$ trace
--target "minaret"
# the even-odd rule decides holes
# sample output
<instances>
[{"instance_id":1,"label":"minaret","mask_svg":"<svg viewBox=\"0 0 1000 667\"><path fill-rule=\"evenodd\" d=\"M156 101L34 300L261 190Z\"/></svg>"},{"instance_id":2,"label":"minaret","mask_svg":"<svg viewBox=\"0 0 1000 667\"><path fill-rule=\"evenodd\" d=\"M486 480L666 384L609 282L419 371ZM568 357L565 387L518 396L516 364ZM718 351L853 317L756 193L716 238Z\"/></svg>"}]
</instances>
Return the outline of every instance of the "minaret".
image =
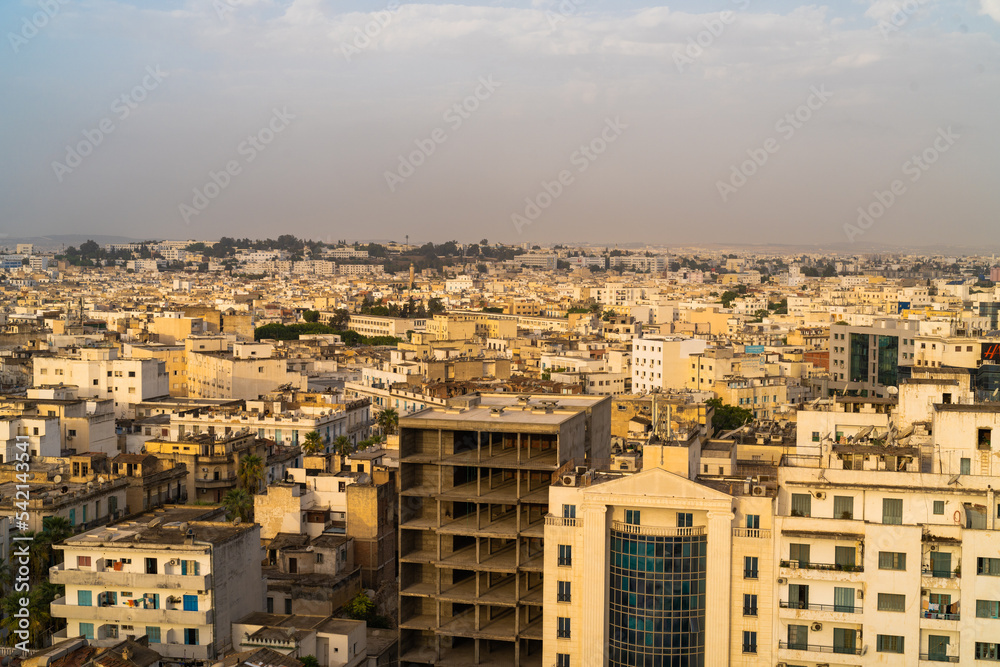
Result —
<instances>
[{"instance_id":1,"label":"minaret","mask_svg":"<svg viewBox=\"0 0 1000 667\"><path fill-rule=\"evenodd\" d=\"M411 262L409 269L409 276L408 289L412 292L414 285L414 266Z\"/></svg>"}]
</instances>

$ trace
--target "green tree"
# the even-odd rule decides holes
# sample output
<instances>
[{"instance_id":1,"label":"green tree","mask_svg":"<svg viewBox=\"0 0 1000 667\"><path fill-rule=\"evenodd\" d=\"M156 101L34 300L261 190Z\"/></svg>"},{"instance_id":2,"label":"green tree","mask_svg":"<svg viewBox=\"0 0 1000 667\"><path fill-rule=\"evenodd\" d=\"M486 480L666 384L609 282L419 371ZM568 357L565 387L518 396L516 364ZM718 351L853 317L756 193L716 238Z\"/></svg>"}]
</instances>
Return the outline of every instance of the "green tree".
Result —
<instances>
[{"instance_id":1,"label":"green tree","mask_svg":"<svg viewBox=\"0 0 1000 667\"><path fill-rule=\"evenodd\" d=\"M319 667L319 663L317 658L312 655L307 655L300 658L299 659L301 663L302 661L303 667Z\"/></svg>"},{"instance_id":2,"label":"green tree","mask_svg":"<svg viewBox=\"0 0 1000 667\"><path fill-rule=\"evenodd\" d=\"M730 308L733 302L739 295L733 291L728 290L723 292L720 298L721 303L724 308Z\"/></svg>"},{"instance_id":3,"label":"green tree","mask_svg":"<svg viewBox=\"0 0 1000 667\"><path fill-rule=\"evenodd\" d=\"M398 422L399 418L396 410L390 407L385 409L380 412L377 418L377 422L383 433L387 435L395 434L398 427Z\"/></svg>"},{"instance_id":4,"label":"green tree","mask_svg":"<svg viewBox=\"0 0 1000 667\"><path fill-rule=\"evenodd\" d=\"M712 426L717 433L731 430L739 427L748 422L753 420L753 414L750 410L735 406L724 404L720 398L712 398L707 401L708 405L714 407L714 412L712 420Z\"/></svg>"},{"instance_id":5,"label":"green tree","mask_svg":"<svg viewBox=\"0 0 1000 667\"><path fill-rule=\"evenodd\" d=\"M323 450L324 446L321 439L321 434L317 431L311 431L306 434L302 448L303 453L309 455L313 455Z\"/></svg>"},{"instance_id":6,"label":"green tree","mask_svg":"<svg viewBox=\"0 0 1000 667\"><path fill-rule=\"evenodd\" d=\"M262 459L258 456L254 454L246 454L239 460L238 475L242 488L252 493L257 492L263 479L264 473L264 468Z\"/></svg>"},{"instance_id":7,"label":"green tree","mask_svg":"<svg viewBox=\"0 0 1000 667\"><path fill-rule=\"evenodd\" d=\"M334 450L341 456L346 456L353 453L354 449L350 441L347 436L341 435L334 440Z\"/></svg>"},{"instance_id":8,"label":"green tree","mask_svg":"<svg viewBox=\"0 0 1000 667\"><path fill-rule=\"evenodd\" d=\"M319 322L320 315L319 311L315 310L304 310L302 314L303 320L308 323L315 323Z\"/></svg>"},{"instance_id":9,"label":"green tree","mask_svg":"<svg viewBox=\"0 0 1000 667\"><path fill-rule=\"evenodd\" d=\"M233 488L228 491L223 498L222 505L226 512L228 520L232 520L238 517L242 521L247 522L252 520L254 505L252 496L245 488Z\"/></svg>"}]
</instances>

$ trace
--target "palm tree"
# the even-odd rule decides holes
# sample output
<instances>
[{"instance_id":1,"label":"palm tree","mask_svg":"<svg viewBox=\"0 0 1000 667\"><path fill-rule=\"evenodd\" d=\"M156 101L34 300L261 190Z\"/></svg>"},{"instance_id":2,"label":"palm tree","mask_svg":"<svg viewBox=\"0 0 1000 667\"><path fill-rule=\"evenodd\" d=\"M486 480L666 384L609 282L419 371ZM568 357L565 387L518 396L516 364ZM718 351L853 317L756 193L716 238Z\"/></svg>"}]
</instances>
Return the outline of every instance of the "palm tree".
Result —
<instances>
[{"instance_id":1,"label":"palm tree","mask_svg":"<svg viewBox=\"0 0 1000 667\"><path fill-rule=\"evenodd\" d=\"M239 460L238 474L242 487L248 491L256 493L264 476L263 463L262 459L258 456L254 454L247 454Z\"/></svg>"},{"instance_id":2,"label":"palm tree","mask_svg":"<svg viewBox=\"0 0 1000 667\"><path fill-rule=\"evenodd\" d=\"M222 504L227 514L229 520L239 517L241 521L252 521L254 505L252 496L245 488L235 488L228 491L223 498Z\"/></svg>"},{"instance_id":3,"label":"palm tree","mask_svg":"<svg viewBox=\"0 0 1000 667\"><path fill-rule=\"evenodd\" d=\"M353 452L353 447L349 439L346 436L342 435L336 438L333 444L336 452L341 456L347 456Z\"/></svg>"},{"instance_id":4,"label":"palm tree","mask_svg":"<svg viewBox=\"0 0 1000 667\"><path fill-rule=\"evenodd\" d=\"M309 455L313 455L318 453L324 449L320 433L316 431L312 431L306 434L302 448L303 453Z\"/></svg>"},{"instance_id":5,"label":"palm tree","mask_svg":"<svg viewBox=\"0 0 1000 667\"><path fill-rule=\"evenodd\" d=\"M383 433L387 435L393 434L397 431L399 417L397 411L393 408L386 408L377 416L377 422Z\"/></svg>"}]
</instances>

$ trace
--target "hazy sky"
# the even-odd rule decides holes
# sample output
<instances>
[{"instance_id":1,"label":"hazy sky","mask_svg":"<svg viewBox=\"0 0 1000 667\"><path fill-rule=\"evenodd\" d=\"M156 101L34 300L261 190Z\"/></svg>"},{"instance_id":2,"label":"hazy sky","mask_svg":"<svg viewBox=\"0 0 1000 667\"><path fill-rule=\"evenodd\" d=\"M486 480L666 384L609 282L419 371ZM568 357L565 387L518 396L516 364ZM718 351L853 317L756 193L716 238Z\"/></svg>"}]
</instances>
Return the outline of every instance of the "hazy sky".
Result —
<instances>
[{"instance_id":1,"label":"hazy sky","mask_svg":"<svg viewBox=\"0 0 1000 667\"><path fill-rule=\"evenodd\" d=\"M1000 0L848 0L812 5L760 0L706 0L651 4L634 0L549 0L457 3L335 0L190 0L184 1L8 0L0 4L1 45L0 233L12 236L66 233L119 234L139 238L208 238L289 234L315 238L505 241L879 243L996 244L1000 209L1000 47ZM873 214L858 225L859 206Z\"/></svg>"}]
</instances>

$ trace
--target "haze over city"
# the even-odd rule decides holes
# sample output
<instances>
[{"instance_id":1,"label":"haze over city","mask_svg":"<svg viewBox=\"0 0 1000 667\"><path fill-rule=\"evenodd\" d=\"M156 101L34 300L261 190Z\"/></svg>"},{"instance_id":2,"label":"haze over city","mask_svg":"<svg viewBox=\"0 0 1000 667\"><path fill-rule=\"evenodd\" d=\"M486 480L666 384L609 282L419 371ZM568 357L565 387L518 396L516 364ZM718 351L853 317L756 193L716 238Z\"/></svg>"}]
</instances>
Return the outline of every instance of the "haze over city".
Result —
<instances>
[{"instance_id":1,"label":"haze over city","mask_svg":"<svg viewBox=\"0 0 1000 667\"><path fill-rule=\"evenodd\" d=\"M22 1L0 6L7 44L1 63L4 162L0 168L1 231L9 237L67 233L111 234L140 239L273 235L284 230L309 238L464 240L702 243L885 243L977 245L990 242L999 205L996 175L1000 6L995 0L842 2L809 5L751 0L657 3L586 0L435 3L203 0L146 2ZM893 193L886 211L852 234L860 214Z\"/></svg>"}]
</instances>

